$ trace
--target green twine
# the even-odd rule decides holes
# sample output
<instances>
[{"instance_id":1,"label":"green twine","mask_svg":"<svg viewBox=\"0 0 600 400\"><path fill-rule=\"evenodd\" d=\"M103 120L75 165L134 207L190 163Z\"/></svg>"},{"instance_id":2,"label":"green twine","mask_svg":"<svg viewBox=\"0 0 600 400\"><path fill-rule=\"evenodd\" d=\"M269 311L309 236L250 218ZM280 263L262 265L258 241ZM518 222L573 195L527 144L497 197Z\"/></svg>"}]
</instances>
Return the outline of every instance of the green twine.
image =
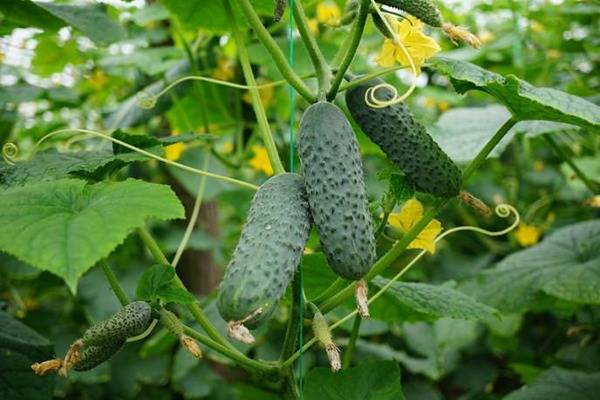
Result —
<instances>
[{"instance_id":1,"label":"green twine","mask_svg":"<svg viewBox=\"0 0 600 400\"><path fill-rule=\"evenodd\" d=\"M289 116L289 164L290 172L294 172L295 138L294 130L295 118L295 93L292 86L288 84L288 90L290 103ZM293 69L294 63L294 11L294 0L289 0L289 8L290 12L289 16L288 37L288 60L289 64ZM304 305L303 292L304 290L302 265L300 265L298 277L300 281L300 286L302 289L298 300L300 307L299 317L298 348L302 350L303 344L303 318ZM303 383L304 360L303 353L301 353L298 362L298 381L300 398L303 399L303 393L304 381Z\"/></svg>"}]
</instances>

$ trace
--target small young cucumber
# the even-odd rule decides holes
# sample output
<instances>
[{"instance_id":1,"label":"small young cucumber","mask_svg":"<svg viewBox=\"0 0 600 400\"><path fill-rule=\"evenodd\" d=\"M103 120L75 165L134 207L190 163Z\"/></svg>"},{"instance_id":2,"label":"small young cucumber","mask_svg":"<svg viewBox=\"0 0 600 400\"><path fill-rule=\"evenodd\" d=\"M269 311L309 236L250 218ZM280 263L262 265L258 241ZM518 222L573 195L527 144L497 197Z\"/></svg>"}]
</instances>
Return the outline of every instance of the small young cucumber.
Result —
<instances>
[{"instance_id":1,"label":"small young cucumber","mask_svg":"<svg viewBox=\"0 0 600 400\"><path fill-rule=\"evenodd\" d=\"M98 346L110 343L119 343L130 337L139 335L145 331L150 325L152 318L152 310L148 303L141 301L135 301L125 306L115 314L108 319L92 326L85 332L82 338L85 346Z\"/></svg>"},{"instance_id":2,"label":"small young cucumber","mask_svg":"<svg viewBox=\"0 0 600 400\"><path fill-rule=\"evenodd\" d=\"M420 123L416 121L407 106L401 103L382 108L372 108L365 102L365 94L368 89L385 82L380 79L375 79L352 88L346 92L346 103L353 118L365 134L382 149L389 159L399 167L405 174L408 180L420 191L432 194L439 197L452 197L458 195L462 184L461 171L435 142ZM384 88L376 90L375 97L381 100L390 100L393 96L391 90Z\"/></svg>"},{"instance_id":3,"label":"small young cucumber","mask_svg":"<svg viewBox=\"0 0 600 400\"><path fill-rule=\"evenodd\" d=\"M438 8L432 0L375 0L379 3L399 9L417 18L429 26L440 28L443 24L443 18Z\"/></svg>"},{"instance_id":4,"label":"small young cucumber","mask_svg":"<svg viewBox=\"0 0 600 400\"><path fill-rule=\"evenodd\" d=\"M341 110L332 103L318 102L307 109L302 118L299 131L299 156L301 161L309 203L314 222L318 230L322 246L331 267L340 276L347 279L360 280L370 269L375 257L375 243L365 186L361 158L357 142L352 127Z\"/></svg>"},{"instance_id":5,"label":"small young cucumber","mask_svg":"<svg viewBox=\"0 0 600 400\"><path fill-rule=\"evenodd\" d=\"M217 306L222 317L227 321L242 321L247 328L255 328L270 316L292 279L300 260L309 234L311 222L303 179L297 174L286 173L272 177L259 188L252 201L247 220L219 288Z\"/></svg>"},{"instance_id":6,"label":"small young cucumber","mask_svg":"<svg viewBox=\"0 0 600 400\"><path fill-rule=\"evenodd\" d=\"M85 345L80 355L80 359L73 367L74 370L81 371L86 371L94 368L110 358L120 350L125 343L125 339L118 341L108 342L104 344L94 345Z\"/></svg>"}]
</instances>

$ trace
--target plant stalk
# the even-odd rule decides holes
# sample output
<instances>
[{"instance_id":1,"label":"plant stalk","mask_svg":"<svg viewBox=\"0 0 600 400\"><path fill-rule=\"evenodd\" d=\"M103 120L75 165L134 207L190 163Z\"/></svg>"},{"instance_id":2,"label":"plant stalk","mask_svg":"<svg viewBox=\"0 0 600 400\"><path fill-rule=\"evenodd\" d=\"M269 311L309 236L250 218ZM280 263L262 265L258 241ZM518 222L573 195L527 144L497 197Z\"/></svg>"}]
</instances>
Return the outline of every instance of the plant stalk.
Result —
<instances>
[{"instance_id":1,"label":"plant stalk","mask_svg":"<svg viewBox=\"0 0 600 400\"><path fill-rule=\"evenodd\" d=\"M125 292L113 271L107 261L104 259L99 262L103 271L115 295L123 307L130 302Z\"/></svg>"},{"instance_id":2,"label":"plant stalk","mask_svg":"<svg viewBox=\"0 0 600 400\"><path fill-rule=\"evenodd\" d=\"M362 321L362 317L357 314L355 316L352 330L348 345L345 350L342 363L342 369L344 370L349 368L351 364L354 351L358 334L360 330L360 326Z\"/></svg>"}]
</instances>

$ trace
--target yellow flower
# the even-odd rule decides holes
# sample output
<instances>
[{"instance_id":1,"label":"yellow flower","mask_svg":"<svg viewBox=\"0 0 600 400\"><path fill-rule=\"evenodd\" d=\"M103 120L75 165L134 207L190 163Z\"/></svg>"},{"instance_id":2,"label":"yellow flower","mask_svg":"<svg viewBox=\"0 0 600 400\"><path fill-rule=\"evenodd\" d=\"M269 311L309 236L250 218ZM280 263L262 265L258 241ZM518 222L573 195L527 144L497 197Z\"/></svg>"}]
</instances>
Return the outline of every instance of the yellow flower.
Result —
<instances>
[{"instance_id":1,"label":"yellow flower","mask_svg":"<svg viewBox=\"0 0 600 400\"><path fill-rule=\"evenodd\" d=\"M533 225L525 224L526 223L521 223L518 228L515 234L517 240L520 245L524 247L528 247L534 245L538 242L542 232L539 228Z\"/></svg>"},{"instance_id":2,"label":"yellow flower","mask_svg":"<svg viewBox=\"0 0 600 400\"><path fill-rule=\"evenodd\" d=\"M178 142L165 147L165 158L171 161L175 161L179 160L182 154L186 148L186 144L182 142ZM171 133L171 136L175 136L179 135L179 131L174 129Z\"/></svg>"},{"instance_id":3,"label":"yellow flower","mask_svg":"<svg viewBox=\"0 0 600 400\"><path fill-rule=\"evenodd\" d=\"M325 2L317 5L316 14L317 19L320 23L328 25L335 26L339 25L341 18L341 11L338 5L332 2Z\"/></svg>"},{"instance_id":4,"label":"yellow flower","mask_svg":"<svg viewBox=\"0 0 600 400\"><path fill-rule=\"evenodd\" d=\"M530 25L532 31L538 33L540 33L544 31L545 29L544 25L537 21L533 20Z\"/></svg>"},{"instance_id":5,"label":"yellow flower","mask_svg":"<svg viewBox=\"0 0 600 400\"><path fill-rule=\"evenodd\" d=\"M230 154L233 152L234 146L232 142L227 142L223 144L222 148L222 152L225 154Z\"/></svg>"},{"instance_id":6,"label":"yellow flower","mask_svg":"<svg viewBox=\"0 0 600 400\"><path fill-rule=\"evenodd\" d=\"M586 200L584 204L594 208L600 208L600 195L596 195L590 199Z\"/></svg>"},{"instance_id":7,"label":"yellow flower","mask_svg":"<svg viewBox=\"0 0 600 400\"><path fill-rule=\"evenodd\" d=\"M441 112L444 112L450 109L450 104L446 101L442 100L437 103L438 110Z\"/></svg>"},{"instance_id":8,"label":"yellow flower","mask_svg":"<svg viewBox=\"0 0 600 400\"><path fill-rule=\"evenodd\" d=\"M273 175L273 170L269 160L268 154L266 148L261 146L255 145L251 147L254 153L254 157L250 161L250 166L255 170L264 172L268 176Z\"/></svg>"},{"instance_id":9,"label":"yellow flower","mask_svg":"<svg viewBox=\"0 0 600 400\"><path fill-rule=\"evenodd\" d=\"M413 198L405 203L399 213L393 213L389 215L388 222L390 225L405 233L411 229L423 216L423 205L417 199ZM413 249L421 249L426 250L433 254L436 248L435 239L443 229L439 220L433 219L419 234L409 245L408 248Z\"/></svg>"},{"instance_id":10,"label":"yellow flower","mask_svg":"<svg viewBox=\"0 0 600 400\"><path fill-rule=\"evenodd\" d=\"M314 35L318 35L319 33L319 28L317 19L313 18L309 19L308 19L307 23L309 31Z\"/></svg>"},{"instance_id":11,"label":"yellow flower","mask_svg":"<svg viewBox=\"0 0 600 400\"><path fill-rule=\"evenodd\" d=\"M410 16L401 21L393 19L388 19L392 28L406 49L407 52L413 60L417 73L420 73L421 67L426 60L442 49L433 38L425 35L422 31L424 24L419 20ZM379 65L385 68L392 67L397 62L404 66L411 66L410 62L401 46L392 39L385 38L380 54L377 56L376 61Z\"/></svg>"},{"instance_id":12,"label":"yellow flower","mask_svg":"<svg viewBox=\"0 0 600 400\"><path fill-rule=\"evenodd\" d=\"M100 70L95 70L90 74L89 81L90 84L93 89L98 90L102 89L105 85L107 83L108 79L104 72Z\"/></svg>"},{"instance_id":13,"label":"yellow flower","mask_svg":"<svg viewBox=\"0 0 600 400\"><path fill-rule=\"evenodd\" d=\"M271 104L274 96L274 92L275 86L265 86L267 87L262 87L258 90L261 101L266 110ZM242 100L250 104L252 103L251 93L248 91L243 95ZM269 83L265 81L257 82L258 85Z\"/></svg>"},{"instance_id":14,"label":"yellow flower","mask_svg":"<svg viewBox=\"0 0 600 400\"><path fill-rule=\"evenodd\" d=\"M213 73L213 78L225 81L229 81L233 78L235 74L234 67L233 63L229 59L225 57L221 57L218 62L217 66Z\"/></svg>"}]
</instances>

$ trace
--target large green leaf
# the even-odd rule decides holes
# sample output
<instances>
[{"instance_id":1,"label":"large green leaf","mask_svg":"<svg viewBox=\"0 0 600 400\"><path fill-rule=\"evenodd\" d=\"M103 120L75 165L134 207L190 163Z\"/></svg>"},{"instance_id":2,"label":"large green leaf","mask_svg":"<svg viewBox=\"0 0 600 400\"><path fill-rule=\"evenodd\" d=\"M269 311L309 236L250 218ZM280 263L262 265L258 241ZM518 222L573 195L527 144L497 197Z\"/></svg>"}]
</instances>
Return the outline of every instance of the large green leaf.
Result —
<instances>
[{"instance_id":1,"label":"large green leaf","mask_svg":"<svg viewBox=\"0 0 600 400\"><path fill-rule=\"evenodd\" d=\"M504 400L596 400L600 392L600 373L588 373L575 371L571 371L555 367L546 371L541 375L531 384L527 385L505 397Z\"/></svg>"},{"instance_id":2,"label":"large green leaf","mask_svg":"<svg viewBox=\"0 0 600 400\"><path fill-rule=\"evenodd\" d=\"M166 219L181 218L184 214L183 208L174 193L166 186L131 179L123 182L106 182L90 185L80 180L65 179L52 182L45 182L7 189L0 197L0 226L4 227L0 238L0 249L17 257L40 269L50 271L64 279L73 292L80 276L98 261L108 255L134 228L142 226L148 218Z\"/></svg>"},{"instance_id":3,"label":"large green leaf","mask_svg":"<svg viewBox=\"0 0 600 400\"><path fill-rule=\"evenodd\" d=\"M432 285L423 283L405 282L394 282L390 287L386 293L391 296L398 307L407 307L419 313L438 318L445 317L458 319L473 320L486 319L494 315L496 311L492 308L458 291L447 286ZM376 287L380 288L389 283L389 280L381 277L377 277L372 282Z\"/></svg>"},{"instance_id":4,"label":"large green leaf","mask_svg":"<svg viewBox=\"0 0 600 400\"><path fill-rule=\"evenodd\" d=\"M532 248L520 251L509 256L496 265L493 269L486 271L464 284L464 290L485 303L507 312L520 312L526 310L532 303L540 291L552 296L572 302L590 304L600 304L600 220L595 220L575 224L559 229L541 243Z\"/></svg>"},{"instance_id":5,"label":"large green leaf","mask_svg":"<svg viewBox=\"0 0 600 400\"><path fill-rule=\"evenodd\" d=\"M33 363L50 359L53 355L53 346L49 341L22 323L14 319L7 313L0 311L0 400L20 399L27 400L36 400L51 399L55 380L55 376L36 376L30 368Z\"/></svg>"},{"instance_id":6,"label":"large green leaf","mask_svg":"<svg viewBox=\"0 0 600 400\"><path fill-rule=\"evenodd\" d=\"M435 140L450 157L456 162L467 163L474 159L475 157L498 130L511 116L507 109L500 105L490 105L483 107L469 107L455 108L441 115L432 130ZM517 133L522 133L529 137L533 137L548 133L578 130L577 126L558 122L546 121L521 121L515 125L493 149L489 157L499 157Z\"/></svg>"},{"instance_id":7,"label":"large green leaf","mask_svg":"<svg viewBox=\"0 0 600 400\"><path fill-rule=\"evenodd\" d=\"M0 12L5 20L17 27L36 27L53 32L66 25L71 25L98 44L108 44L123 39L125 35L124 29L107 15L103 6L95 5L88 5L82 6L50 3L44 2L33 2L29 0L12 0L0 2Z\"/></svg>"},{"instance_id":8,"label":"large green leaf","mask_svg":"<svg viewBox=\"0 0 600 400\"><path fill-rule=\"evenodd\" d=\"M432 60L432 64L440 73L449 76L455 88L460 94L470 90L479 90L489 93L508 108L515 119L520 120L544 120L568 123L584 127L600 128L600 107L579 97L551 88L538 88L512 75L503 76L467 62L443 57L438 57Z\"/></svg>"},{"instance_id":9,"label":"large green leaf","mask_svg":"<svg viewBox=\"0 0 600 400\"><path fill-rule=\"evenodd\" d=\"M365 362L354 368L335 373L326 368L315 368L308 373L305 380L306 384L304 394L305 400L400 400L404 399L401 388L400 371L396 362L386 361Z\"/></svg>"}]
</instances>

